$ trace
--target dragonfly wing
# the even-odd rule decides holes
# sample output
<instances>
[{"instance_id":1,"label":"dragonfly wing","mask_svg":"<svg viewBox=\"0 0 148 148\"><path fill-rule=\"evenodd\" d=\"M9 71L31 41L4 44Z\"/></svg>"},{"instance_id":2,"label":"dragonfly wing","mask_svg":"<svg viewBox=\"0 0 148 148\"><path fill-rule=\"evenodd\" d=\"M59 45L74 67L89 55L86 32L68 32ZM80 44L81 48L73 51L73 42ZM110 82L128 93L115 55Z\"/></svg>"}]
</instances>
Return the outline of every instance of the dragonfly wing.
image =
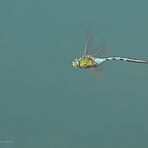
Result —
<instances>
[{"instance_id":1,"label":"dragonfly wing","mask_svg":"<svg viewBox=\"0 0 148 148\"><path fill-rule=\"evenodd\" d=\"M90 30L88 30L86 34L85 45L84 52L84 56L88 55L90 53L88 53L91 48L92 48L92 44L93 40L92 31Z\"/></svg>"},{"instance_id":2,"label":"dragonfly wing","mask_svg":"<svg viewBox=\"0 0 148 148\"><path fill-rule=\"evenodd\" d=\"M96 52L92 55L95 57L103 57L107 56L106 45L101 45L100 47L96 49Z\"/></svg>"},{"instance_id":3,"label":"dragonfly wing","mask_svg":"<svg viewBox=\"0 0 148 148\"><path fill-rule=\"evenodd\" d=\"M88 53L88 41L86 41L85 43L84 54L85 58Z\"/></svg>"},{"instance_id":4,"label":"dragonfly wing","mask_svg":"<svg viewBox=\"0 0 148 148\"><path fill-rule=\"evenodd\" d=\"M98 78L102 77L104 74L104 67L103 69L102 65L98 65L97 67L93 68L92 69L92 73L93 77Z\"/></svg>"},{"instance_id":5,"label":"dragonfly wing","mask_svg":"<svg viewBox=\"0 0 148 148\"><path fill-rule=\"evenodd\" d=\"M99 48L97 48L96 52L92 55L95 57L96 57L102 49L100 46Z\"/></svg>"}]
</instances>

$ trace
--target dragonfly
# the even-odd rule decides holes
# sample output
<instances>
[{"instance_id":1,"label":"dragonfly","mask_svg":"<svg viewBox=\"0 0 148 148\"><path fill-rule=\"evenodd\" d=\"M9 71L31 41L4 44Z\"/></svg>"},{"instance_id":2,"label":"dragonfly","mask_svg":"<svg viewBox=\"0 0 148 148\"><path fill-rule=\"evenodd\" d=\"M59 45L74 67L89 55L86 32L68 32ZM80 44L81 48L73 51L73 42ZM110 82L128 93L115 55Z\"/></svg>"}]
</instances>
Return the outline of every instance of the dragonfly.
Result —
<instances>
[{"instance_id":1,"label":"dragonfly","mask_svg":"<svg viewBox=\"0 0 148 148\"><path fill-rule=\"evenodd\" d=\"M98 67L101 63L109 61L121 61L133 63L146 64L148 64L148 61L140 59L137 59L125 57L116 56L106 57L101 58L97 56L101 50L103 48L97 48L96 52L93 54L89 54L88 51L88 42L86 42L85 45L84 51L83 55L78 58L77 58L73 61L72 62L72 66L75 68L81 68L86 69Z\"/></svg>"}]
</instances>

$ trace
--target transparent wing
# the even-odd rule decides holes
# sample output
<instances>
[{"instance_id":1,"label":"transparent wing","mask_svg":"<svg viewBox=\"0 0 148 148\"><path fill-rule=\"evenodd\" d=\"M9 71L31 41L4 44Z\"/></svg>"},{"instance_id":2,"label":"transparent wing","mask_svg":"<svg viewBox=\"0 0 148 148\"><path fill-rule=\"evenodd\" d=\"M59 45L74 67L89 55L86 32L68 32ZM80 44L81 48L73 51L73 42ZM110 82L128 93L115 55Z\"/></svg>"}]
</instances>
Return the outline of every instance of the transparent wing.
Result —
<instances>
[{"instance_id":1,"label":"transparent wing","mask_svg":"<svg viewBox=\"0 0 148 148\"><path fill-rule=\"evenodd\" d=\"M85 56L89 54L88 51L89 53L89 51L92 47L93 37L92 36L92 32L90 29L88 32L87 30L85 42L84 53L83 52L84 56Z\"/></svg>"},{"instance_id":2,"label":"transparent wing","mask_svg":"<svg viewBox=\"0 0 148 148\"><path fill-rule=\"evenodd\" d=\"M89 50L88 45L88 41L86 41L85 43L84 54L85 58L88 53L88 48Z\"/></svg>"},{"instance_id":3,"label":"transparent wing","mask_svg":"<svg viewBox=\"0 0 148 148\"><path fill-rule=\"evenodd\" d=\"M102 76L103 76L105 72L103 67L101 66L103 65L100 65L94 68L92 68L92 76L95 78L102 78Z\"/></svg>"},{"instance_id":4,"label":"transparent wing","mask_svg":"<svg viewBox=\"0 0 148 148\"><path fill-rule=\"evenodd\" d=\"M107 56L107 54L106 45L105 44L101 45L101 46L97 48L95 52L92 56L97 57L103 57Z\"/></svg>"}]
</instances>

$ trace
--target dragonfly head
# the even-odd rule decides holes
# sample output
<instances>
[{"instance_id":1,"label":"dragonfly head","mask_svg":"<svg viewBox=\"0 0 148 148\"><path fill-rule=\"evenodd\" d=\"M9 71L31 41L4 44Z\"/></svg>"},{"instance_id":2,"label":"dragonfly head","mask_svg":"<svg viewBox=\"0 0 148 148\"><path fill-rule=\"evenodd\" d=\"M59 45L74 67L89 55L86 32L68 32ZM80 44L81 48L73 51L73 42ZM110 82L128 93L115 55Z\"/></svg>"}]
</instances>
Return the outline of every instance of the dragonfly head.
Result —
<instances>
[{"instance_id":1,"label":"dragonfly head","mask_svg":"<svg viewBox=\"0 0 148 148\"><path fill-rule=\"evenodd\" d=\"M72 66L75 68L79 68L79 60L78 59L74 59L76 60L72 61Z\"/></svg>"}]
</instances>

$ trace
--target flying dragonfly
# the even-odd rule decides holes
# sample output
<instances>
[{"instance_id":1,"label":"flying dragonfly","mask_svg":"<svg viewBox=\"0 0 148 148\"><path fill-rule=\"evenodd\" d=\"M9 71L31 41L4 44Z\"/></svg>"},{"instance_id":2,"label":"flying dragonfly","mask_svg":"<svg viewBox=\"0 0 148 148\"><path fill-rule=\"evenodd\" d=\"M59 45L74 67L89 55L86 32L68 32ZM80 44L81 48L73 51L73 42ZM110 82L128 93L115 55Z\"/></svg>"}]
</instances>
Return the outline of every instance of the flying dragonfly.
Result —
<instances>
[{"instance_id":1,"label":"flying dragonfly","mask_svg":"<svg viewBox=\"0 0 148 148\"><path fill-rule=\"evenodd\" d=\"M88 54L88 42L86 42L85 45L84 51L83 55L78 58L77 58L73 61L72 62L72 66L75 68L81 68L86 69L98 67L101 63L109 61L122 61L134 63L147 64L148 64L148 61L140 59L136 59L132 58L124 57L117 56L105 57L102 58L98 57L97 56L101 50L101 48L98 48L95 53L91 55L92 54Z\"/></svg>"}]
</instances>

